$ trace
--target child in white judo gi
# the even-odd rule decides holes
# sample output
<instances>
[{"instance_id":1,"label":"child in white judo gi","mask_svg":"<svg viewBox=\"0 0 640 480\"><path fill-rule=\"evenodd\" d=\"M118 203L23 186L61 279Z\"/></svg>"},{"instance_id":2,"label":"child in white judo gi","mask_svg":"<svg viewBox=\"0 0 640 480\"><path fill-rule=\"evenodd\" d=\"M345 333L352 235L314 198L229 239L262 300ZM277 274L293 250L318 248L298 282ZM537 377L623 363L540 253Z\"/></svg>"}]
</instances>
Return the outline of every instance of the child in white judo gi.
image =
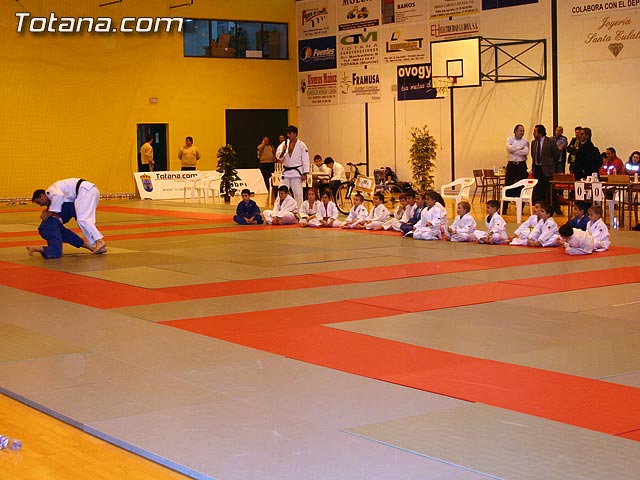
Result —
<instances>
[{"instance_id":1,"label":"child in white judo gi","mask_svg":"<svg viewBox=\"0 0 640 480\"><path fill-rule=\"evenodd\" d=\"M390 213L384 204L384 195L379 192L374 194L372 198L373 204L373 208L363 223L357 227L361 229L374 230L382 230L384 222L388 220Z\"/></svg>"},{"instance_id":2,"label":"child in white judo gi","mask_svg":"<svg viewBox=\"0 0 640 480\"><path fill-rule=\"evenodd\" d=\"M460 201L456 207L457 215L452 224L445 231L446 239L453 242L466 242L475 241L476 239L473 233L476 229L476 221L470 213L471 207L470 203L466 201Z\"/></svg>"},{"instance_id":3,"label":"child in white judo gi","mask_svg":"<svg viewBox=\"0 0 640 480\"><path fill-rule=\"evenodd\" d=\"M444 204L444 200L439 193L429 189L425 194L425 207L422 211L420 220L414 227L413 234L413 238L419 240L438 240L442 238L442 230L447 226L447 212Z\"/></svg>"},{"instance_id":4,"label":"child in white judo gi","mask_svg":"<svg viewBox=\"0 0 640 480\"><path fill-rule=\"evenodd\" d=\"M313 188L309 188L307 191L307 199L302 204L299 211L299 218L300 216L299 225L302 227L307 227L310 221L316 218L318 207L320 202L317 198L316 190Z\"/></svg>"},{"instance_id":5,"label":"child in white judo gi","mask_svg":"<svg viewBox=\"0 0 640 480\"><path fill-rule=\"evenodd\" d=\"M565 252L570 255L582 255L593 253L594 243L593 237L589 233L578 228L574 228L570 223L566 223L559 228L559 238L558 243L565 248Z\"/></svg>"},{"instance_id":6,"label":"child in white judo gi","mask_svg":"<svg viewBox=\"0 0 640 480\"><path fill-rule=\"evenodd\" d=\"M359 225L363 224L369 213L366 207L363 205L364 199L363 195L360 193L356 193L353 198L353 206L350 210L348 215L345 221L340 223L340 227L344 229L351 229L358 228Z\"/></svg>"},{"instance_id":7,"label":"child in white judo gi","mask_svg":"<svg viewBox=\"0 0 640 480\"><path fill-rule=\"evenodd\" d=\"M279 225L294 224L297 222L298 206L295 200L289 194L289 188L285 185L281 185L278 189L278 199L275 201L273 210L267 210L263 211L263 215L267 224L274 225Z\"/></svg>"},{"instance_id":8,"label":"child in white judo gi","mask_svg":"<svg viewBox=\"0 0 640 480\"><path fill-rule=\"evenodd\" d=\"M597 252L607 251L611 243L608 228L602 219L602 207L598 205L590 207L588 211L589 221L587 225L587 232L590 233L594 240L594 250Z\"/></svg>"},{"instance_id":9,"label":"child in white judo gi","mask_svg":"<svg viewBox=\"0 0 640 480\"><path fill-rule=\"evenodd\" d=\"M486 209L487 215L485 220L485 224L488 230L486 231L477 230L473 233L479 243L492 244L504 244L507 240L506 223L499 213L500 203L496 200L489 200L486 204Z\"/></svg>"},{"instance_id":10,"label":"child in white judo gi","mask_svg":"<svg viewBox=\"0 0 640 480\"><path fill-rule=\"evenodd\" d=\"M339 214L336 204L331 199L330 193L328 191L324 191L321 195L321 200L318 205L317 213L315 218L309 221L309 226L312 227L336 228L340 226L340 224L336 222Z\"/></svg>"},{"instance_id":11,"label":"child in white judo gi","mask_svg":"<svg viewBox=\"0 0 640 480\"><path fill-rule=\"evenodd\" d=\"M530 235L527 245L535 247L555 247L558 243L558 226L553 217L553 209L550 205L542 204L539 209L539 214L540 220Z\"/></svg>"},{"instance_id":12,"label":"child in white judo gi","mask_svg":"<svg viewBox=\"0 0 640 480\"><path fill-rule=\"evenodd\" d=\"M528 219L521 223L519 227L515 230L514 235L510 240L510 245L528 245L529 238L535 227L538 223L540 221L539 212L541 206L541 202L536 202L534 206L534 214L529 217Z\"/></svg>"},{"instance_id":13,"label":"child in white judo gi","mask_svg":"<svg viewBox=\"0 0 640 480\"><path fill-rule=\"evenodd\" d=\"M401 223L407 208L407 200L403 192L399 198L399 204L391 217L383 224L382 228L385 230L391 230L400 231Z\"/></svg>"}]
</instances>

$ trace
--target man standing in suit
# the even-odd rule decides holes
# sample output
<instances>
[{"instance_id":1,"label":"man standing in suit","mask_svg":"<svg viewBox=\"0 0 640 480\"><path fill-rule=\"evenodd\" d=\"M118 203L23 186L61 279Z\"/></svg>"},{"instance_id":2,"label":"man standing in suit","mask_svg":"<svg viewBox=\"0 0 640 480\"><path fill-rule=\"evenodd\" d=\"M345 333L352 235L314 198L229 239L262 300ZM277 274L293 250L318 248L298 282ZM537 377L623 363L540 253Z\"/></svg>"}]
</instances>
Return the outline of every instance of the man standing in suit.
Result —
<instances>
[{"instance_id":1,"label":"man standing in suit","mask_svg":"<svg viewBox=\"0 0 640 480\"><path fill-rule=\"evenodd\" d=\"M533 193L533 198L534 202L538 202L549 203L549 197L550 181L552 180L560 154L555 139L547 136L546 128L542 125L536 125L534 128L534 139L531 146L532 163L534 176L538 181ZM556 213L560 209L556 202Z\"/></svg>"}]
</instances>

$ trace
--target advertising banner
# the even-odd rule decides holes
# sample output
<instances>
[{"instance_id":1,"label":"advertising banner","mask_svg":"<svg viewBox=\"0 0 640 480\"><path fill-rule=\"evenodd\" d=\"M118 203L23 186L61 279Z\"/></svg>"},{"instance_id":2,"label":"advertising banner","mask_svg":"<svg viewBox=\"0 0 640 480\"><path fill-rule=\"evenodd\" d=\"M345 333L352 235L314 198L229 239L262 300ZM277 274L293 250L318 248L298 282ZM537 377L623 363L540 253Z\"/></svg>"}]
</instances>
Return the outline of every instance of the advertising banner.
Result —
<instances>
[{"instance_id":1,"label":"advertising banner","mask_svg":"<svg viewBox=\"0 0 640 480\"><path fill-rule=\"evenodd\" d=\"M431 63L420 63L422 64L402 65L397 66L397 82L398 88L397 92L399 101L412 100L435 99L437 94L436 89L432 87L431 67Z\"/></svg>"},{"instance_id":2,"label":"advertising banner","mask_svg":"<svg viewBox=\"0 0 640 480\"><path fill-rule=\"evenodd\" d=\"M427 21L427 0L394 0L394 15L395 23Z\"/></svg>"},{"instance_id":3,"label":"advertising banner","mask_svg":"<svg viewBox=\"0 0 640 480\"><path fill-rule=\"evenodd\" d=\"M340 103L366 103L377 102L381 100L381 84L379 67L364 69L344 69L340 71L339 86L339 99Z\"/></svg>"},{"instance_id":4,"label":"advertising banner","mask_svg":"<svg viewBox=\"0 0 640 480\"><path fill-rule=\"evenodd\" d=\"M335 69L337 66L336 43L336 36L330 36L332 37L313 38L298 41L298 68L299 72L328 69Z\"/></svg>"},{"instance_id":5,"label":"advertising banner","mask_svg":"<svg viewBox=\"0 0 640 480\"><path fill-rule=\"evenodd\" d=\"M335 15L335 0L307 0L296 2L297 24L298 39L330 35L335 33L336 26Z\"/></svg>"},{"instance_id":6,"label":"advertising banner","mask_svg":"<svg viewBox=\"0 0 640 480\"><path fill-rule=\"evenodd\" d=\"M338 81L338 75L337 70L329 70L327 71L302 73L298 74L298 82L299 86L298 97L298 106L334 105L338 103L337 85Z\"/></svg>"},{"instance_id":7,"label":"advertising banner","mask_svg":"<svg viewBox=\"0 0 640 480\"><path fill-rule=\"evenodd\" d=\"M429 15L431 20L442 19L464 15L478 15L480 11L481 5L480 0L433 0L429 2Z\"/></svg>"},{"instance_id":8,"label":"advertising banner","mask_svg":"<svg viewBox=\"0 0 640 480\"><path fill-rule=\"evenodd\" d=\"M376 30L368 30L358 33L347 32L347 33L342 32L337 35L338 51L338 64L340 68L379 64L380 49L379 46L379 32Z\"/></svg>"},{"instance_id":9,"label":"advertising banner","mask_svg":"<svg viewBox=\"0 0 640 480\"><path fill-rule=\"evenodd\" d=\"M401 62L406 63L426 61L429 57L429 48L427 38L427 23L411 23L413 24L389 25L381 29L380 44L383 51L383 58L385 63L396 63Z\"/></svg>"},{"instance_id":10,"label":"advertising banner","mask_svg":"<svg viewBox=\"0 0 640 480\"><path fill-rule=\"evenodd\" d=\"M381 8L381 0L337 0L337 10L336 14L338 26L338 31L343 31L355 29L359 29L380 26Z\"/></svg>"},{"instance_id":11,"label":"advertising banner","mask_svg":"<svg viewBox=\"0 0 640 480\"><path fill-rule=\"evenodd\" d=\"M442 40L469 37L478 36L480 31L479 26L479 16L475 15L470 15L468 16L462 16L439 19L431 22L430 27L431 40Z\"/></svg>"}]
</instances>

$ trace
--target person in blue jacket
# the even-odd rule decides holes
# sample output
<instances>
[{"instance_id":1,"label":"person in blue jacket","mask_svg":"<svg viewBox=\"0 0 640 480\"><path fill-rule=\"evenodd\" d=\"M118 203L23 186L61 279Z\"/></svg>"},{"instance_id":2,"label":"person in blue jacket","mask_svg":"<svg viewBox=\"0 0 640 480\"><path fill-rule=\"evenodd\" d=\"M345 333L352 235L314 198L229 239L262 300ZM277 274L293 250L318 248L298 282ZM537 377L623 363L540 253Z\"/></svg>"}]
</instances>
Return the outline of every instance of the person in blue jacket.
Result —
<instances>
[{"instance_id":1,"label":"person in blue jacket","mask_svg":"<svg viewBox=\"0 0 640 480\"><path fill-rule=\"evenodd\" d=\"M46 215L39 226L38 231L41 237L47 241L47 246L28 246L26 247L30 255L34 253L40 253L44 258L49 259L58 258L62 256L62 247L63 243L68 243L77 248L84 248L93 252L93 250L82 238L75 233L64 226L71 218L75 218L76 214L73 202L64 202L62 206L60 214Z\"/></svg>"},{"instance_id":2,"label":"person in blue jacket","mask_svg":"<svg viewBox=\"0 0 640 480\"><path fill-rule=\"evenodd\" d=\"M260 214L260 210L255 201L251 200L251 193L249 189L243 189L241 193L242 197L242 201L237 205L236 214L233 218L235 222L241 225L256 224L263 224L263 219Z\"/></svg>"}]
</instances>

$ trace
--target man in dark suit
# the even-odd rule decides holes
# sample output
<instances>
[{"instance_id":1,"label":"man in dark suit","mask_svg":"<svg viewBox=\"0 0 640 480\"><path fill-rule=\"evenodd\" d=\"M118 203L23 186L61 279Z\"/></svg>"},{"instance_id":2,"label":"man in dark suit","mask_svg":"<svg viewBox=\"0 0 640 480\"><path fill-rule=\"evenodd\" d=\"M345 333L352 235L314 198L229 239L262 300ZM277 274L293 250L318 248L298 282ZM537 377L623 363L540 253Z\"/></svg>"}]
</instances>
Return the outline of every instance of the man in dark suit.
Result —
<instances>
[{"instance_id":1,"label":"man in dark suit","mask_svg":"<svg viewBox=\"0 0 640 480\"><path fill-rule=\"evenodd\" d=\"M591 138L592 136L592 132L590 128L584 127L580 132L580 145L576 154L575 163L575 177L578 181L591 175L598 172L603 163L599 149L593 145Z\"/></svg>"},{"instance_id":2,"label":"man in dark suit","mask_svg":"<svg viewBox=\"0 0 640 480\"><path fill-rule=\"evenodd\" d=\"M542 125L536 125L534 128L534 139L531 146L532 161L534 178L538 179L538 183L534 189L533 196L534 202L542 202L548 204L550 199L549 196L550 182L553 178L558 160L559 160L561 152L558 150L555 138L547 136L546 128ZM556 210L560 209L556 203Z\"/></svg>"}]
</instances>

